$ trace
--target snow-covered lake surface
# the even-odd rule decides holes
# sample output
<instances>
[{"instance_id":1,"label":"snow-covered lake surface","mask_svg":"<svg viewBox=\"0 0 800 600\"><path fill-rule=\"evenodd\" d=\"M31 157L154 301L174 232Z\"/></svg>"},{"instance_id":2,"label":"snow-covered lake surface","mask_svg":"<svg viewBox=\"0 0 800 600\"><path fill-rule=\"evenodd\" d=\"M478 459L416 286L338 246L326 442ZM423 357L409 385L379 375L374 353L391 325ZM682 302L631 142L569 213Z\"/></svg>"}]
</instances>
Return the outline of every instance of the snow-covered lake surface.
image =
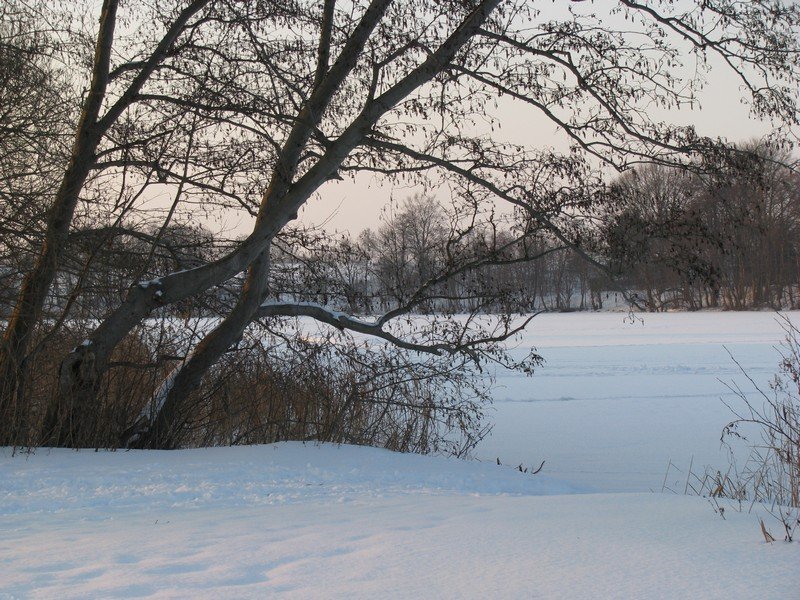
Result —
<instances>
[{"instance_id":1,"label":"snow-covered lake surface","mask_svg":"<svg viewBox=\"0 0 800 600\"><path fill-rule=\"evenodd\" d=\"M720 399L734 400L720 380L745 382L723 346L760 382L767 382L775 370L782 330L771 313L724 313L640 315L645 321L625 322L623 313L540 315L522 342L535 345L548 362L531 380L500 373L494 392L495 433L477 449L482 462L394 454L378 449L299 444L178 451L95 452L41 449L31 456L0 449L0 600L15 598L495 598L600 599L616 598L791 599L800 597L800 543L765 543L759 530L760 517L780 540L780 528L761 506L742 514L729 504L722 520L704 498L659 493L667 462L701 465L725 462L717 439L730 414ZM536 464L546 458L544 473L534 476L514 470L516 463Z\"/></svg>"},{"instance_id":2,"label":"snow-covered lake surface","mask_svg":"<svg viewBox=\"0 0 800 600\"><path fill-rule=\"evenodd\" d=\"M520 351L534 345L547 362L530 378L506 372L499 374L493 393L494 405L488 414L494 423L493 434L478 447L476 456L487 461L499 458L505 464L537 465L545 459L544 471L586 489L605 492L639 492L661 490L670 461L685 472L692 462L693 470L701 472L706 465L723 469L728 464L727 451L720 443L721 430L733 417L730 408L741 407L741 401L725 384L735 383L760 406L755 391L740 370L736 362L765 390L776 372L784 333L777 315L770 312L707 312L699 313L638 313L633 320L624 313L539 314L532 322L521 343ZM784 313L795 322L800 322L800 313ZM681 476L677 469L672 469L668 483Z\"/></svg>"}]
</instances>

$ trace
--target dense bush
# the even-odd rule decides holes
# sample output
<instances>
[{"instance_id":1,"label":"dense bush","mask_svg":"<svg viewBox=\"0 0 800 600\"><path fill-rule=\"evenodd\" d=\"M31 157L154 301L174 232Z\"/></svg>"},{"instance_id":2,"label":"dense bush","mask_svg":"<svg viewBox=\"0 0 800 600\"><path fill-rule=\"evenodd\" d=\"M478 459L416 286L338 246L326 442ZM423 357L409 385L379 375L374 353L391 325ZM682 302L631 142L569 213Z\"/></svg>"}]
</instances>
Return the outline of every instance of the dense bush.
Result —
<instances>
[{"instance_id":1,"label":"dense bush","mask_svg":"<svg viewBox=\"0 0 800 600\"><path fill-rule=\"evenodd\" d=\"M250 329L244 339L210 370L199 389L182 401L181 412L186 417L172 443L176 447L252 444L291 440L314 440L378 446L402 452L466 454L487 431L482 421L482 405L488 401L487 382L476 376L472 363L449 357L416 358L411 365L408 354L382 343L365 344L337 331L315 331L313 335L296 326L292 335L272 333L262 325ZM63 403L53 402L58 383L51 375L59 370L51 360L82 340L84 328L73 323L63 327L48 338L40 340L26 394L31 399L19 438L31 446L55 444L90 447L118 447L134 440L139 425L150 420L159 400L159 386L183 359L194 338L211 325L205 320L182 321L165 317L133 332L115 353L108 373L100 385L101 411L65 410ZM82 423L64 423L65 415L82 414ZM63 432L78 435L80 439L63 439Z\"/></svg>"}]
</instances>

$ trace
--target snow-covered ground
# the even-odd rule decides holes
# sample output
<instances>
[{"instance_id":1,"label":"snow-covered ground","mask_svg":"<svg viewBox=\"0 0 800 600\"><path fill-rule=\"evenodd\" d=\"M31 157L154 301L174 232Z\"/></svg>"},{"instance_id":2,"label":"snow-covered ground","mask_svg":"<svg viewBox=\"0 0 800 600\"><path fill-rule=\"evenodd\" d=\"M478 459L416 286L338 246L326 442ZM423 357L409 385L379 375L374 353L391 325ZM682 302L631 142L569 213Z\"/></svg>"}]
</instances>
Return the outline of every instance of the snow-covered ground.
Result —
<instances>
[{"instance_id":1,"label":"snow-covered ground","mask_svg":"<svg viewBox=\"0 0 800 600\"><path fill-rule=\"evenodd\" d=\"M775 369L781 330L771 313L724 313L641 315L645 321L625 322L622 314L539 315L523 342L535 344L548 361L532 380L500 374L495 391L495 434L477 449L483 463L404 455L368 448L282 444L271 446L162 452L39 451L31 456L0 450L0 600L14 598L452 598L649 598L792 599L800 597L800 544L764 543L758 524L759 516L780 540L778 525L760 508L753 514L727 509L723 520L703 498L647 492L660 489L667 462L701 465L724 459L717 449L720 429L731 417L720 399L733 400L720 380L741 379L723 344L758 381L767 381ZM494 463L498 455L505 465L546 463L543 474L533 476Z\"/></svg>"},{"instance_id":2,"label":"snow-covered ground","mask_svg":"<svg viewBox=\"0 0 800 600\"><path fill-rule=\"evenodd\" d=\"M290 443L273 446L169 452L102 452L40 451L34 456L3 457L0 494L0 598L106 598L129 597L188 598L506 598L797 598L799 544L766 544L760 539L755 515L730 514L722 521L703 499L659 494L570 495L564 483L490 464L466 463L441 458L400 455L369 448L318 446Z\"/></svg>"}]
</instances>

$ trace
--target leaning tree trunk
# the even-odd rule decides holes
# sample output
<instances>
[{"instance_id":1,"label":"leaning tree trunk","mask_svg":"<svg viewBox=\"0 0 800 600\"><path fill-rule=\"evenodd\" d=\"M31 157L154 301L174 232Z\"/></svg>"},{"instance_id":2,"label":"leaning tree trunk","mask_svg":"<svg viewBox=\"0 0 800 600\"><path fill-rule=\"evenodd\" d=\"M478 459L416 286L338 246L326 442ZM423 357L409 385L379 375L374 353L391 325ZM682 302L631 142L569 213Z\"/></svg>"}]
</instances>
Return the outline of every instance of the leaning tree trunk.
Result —
<instances>
[{"instance_id":1,"label":"leaning tree trunk","mask_svg":"<svg viewBox=\"0 0 800 600\"><path fill-rule=\"evenodd\" d=\"M104 0L95 52L91 85L79 121L69 163L48 216L45 238L32 271L25 277L0 347L0 443L15 443L20 432L21 421L27 410L18 404L24 402L20 389L25 377L27 353L35 328L41 317L45 301L55 278L60 259L67 242L69 230L81 190L94 163L94 156L100 137L96 126L107 87L112 43L116 17L117 0Z\"/></svg>"},{"instance_id":2,"label":"leaning tree trunk","mask_svg":"<svg viewBox=\"0 0 800 600\"><path fill-rule=\"evenodd\" d=\"M24 282L11 320L6 330L0 353L0 418L20 400L19 383L24 378L25 359L34 328L40 319L45 300L54 280L67 239L80 192L89 174L96 164L96 150L105 133L129 107L157 67L173 48L174 43L192 17L211 0L194 0L178 13L149 57L139 63L140 67L130 84L101 117L100 113L103 106L110 77L110 66L118 0L103 0L89 91L78 124L70 162L50 213L44 243L35 266ZM44 433L46 443L61 445L84 445L88 429L81 424L86 415L84 410L75 411L69 404L87 405L91 414L97 411L92 404L99 375L108 352L85 345L71 355L62 365L59 375L59 385L49 409ZM73 382L85 373L85 385L75 387ZM64 396L64 392L78 389L78 396ZM5 426L0 425L0 444ZM62 433L64 421L71 423ZM139 321L128 316L128 321Z\"/></svg>"},{"instance_id":3,"label":"leaning tree trunk","mask_svg":"<svg viewBox=\"0 0 800 600\"><path fill-rule=\"evenodd\" d=\"M188 400L192 392L198 388L203 377L222 355L229 348L241 338L246 327L251 323L266 295L269 270L269 246L255 261L249 269L239 300L231 313L200 342L187 358L164 382L153 398L154 418L139 431L137 427L123 435L120 446L128 447L162 449L174 449L180 442L183 426L190 417L194 408Z\"/></svg>"}]
</instances>

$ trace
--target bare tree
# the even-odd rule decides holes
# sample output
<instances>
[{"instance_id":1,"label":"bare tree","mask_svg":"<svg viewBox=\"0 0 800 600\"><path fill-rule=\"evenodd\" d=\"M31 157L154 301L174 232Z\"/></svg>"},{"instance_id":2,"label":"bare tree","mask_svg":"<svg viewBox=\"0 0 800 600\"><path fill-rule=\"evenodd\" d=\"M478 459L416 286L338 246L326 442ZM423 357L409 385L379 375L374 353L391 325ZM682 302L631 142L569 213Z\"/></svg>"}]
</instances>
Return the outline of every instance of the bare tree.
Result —
<instances>
[{"instance_id":1,"label":"bare tree","mask_svg":"<svg viewBox=\"0 0 800 600\"><path fill-rule=\"evenodd\" d=\"M63 75L49 59L54 49L52 41L37 26L34 19L12 0L0 8L0 107L0 178L0 253L2 264L3 305L7 306L11 298L7 297L19 288L19 279L32 265L36 245L42 243L43 215L52 199L52 187L56 185L68 146L67 139L69 130L71 97Z\"/></svg>"},{"instance_id":2,"label":"bare tree","mask_svg":"<svg viewBox=\"0 0 800 600\"><path fill-rule=\"evenodd\" d=\"M624 273L630 287L642 293L645 305L651 310L664 310L672 307L692 309L720 306L739 310L767 306L777 309L791 305L799 274L793 268L797 259L798 202L795 183L797 175L792 167L790 154L766 142L743 144L736 154L721 157L703 174L665 166L650 167L626 173L611 188L616 198L613 217L605 227L607 251Z\"/></svg>"},{"instance_id":3,"label":"bare tree","mask_svg":"<svg viewBox=\"0 0 800 600\"><path fill-rule=\"evenodd\" d=\"M796 267L799 250L797 239L800 226L800 197L797 192L798 173L787 165L792 159L785 150L769 143L751 142L742 146L743 151L734 162L712 181L702 207L704 216L718 228L723 238L723 244L716 256L723 300L729 308L771 307L778 309L791 304L792 287L799 283Z\"/></svg>"},{"instance_id":4,"label":"bare tree","mask_svg":"<svg viewBox=\"0 0 800 600\"><path fill-rule=\"evenodd\" d=\"M445 247L448 236L446 216L440 205L432 198L417 194L406 198L396 209L392 203L385 212L381 225L374 231L367 230L362 238L365 249L375 263L375 275L382 291L398 303L405 302L411 293L435 275L444 259Z\"/></svg>"},{"instance_id":5,"label":"bare tree","mask_svg":"<svg viewBox=\"0 0 800 600\"><path fill-rule=\"evenodd\" d=\"M103 139L130 106L156 68L166 56L190 19L206 4L207 0L197 0L189 5L174 18L163 37L149 55L138 61L124 65L122 70L134 72L133 76L116 99L107 95L109 83L121 74L111 70L112 49L117 18L118 0L104 0L101 12L99 29L97 35L90 83L76 128L73 145L65 172L50 206L43 240L33 268L26 275L0 347L0 379L2 386L0 397L0 414L5 419L16 398L30 340L57 270L67 239L80 194L97 160L97 149Z\"/></svg>"},{"instance_id":6,"label":"bare tree","mask_svg":"<svg viewBox=\"0 0 800 600\"><path fill-rule=\"evenodd\" d=\"M611 187L615 198L615 212L606 225L608 252L628 279L628 285L643 295L643 302L648 310L657 311L672 308L684 299L680 295L685 280L705 275L704 281L710 281L712 265L702 259L721 233L707 226L698 210L699 198L704 197L704 187L698 178L686 170L661 165L647 167L626 173Z\"/></svg>"}]
</instances>

